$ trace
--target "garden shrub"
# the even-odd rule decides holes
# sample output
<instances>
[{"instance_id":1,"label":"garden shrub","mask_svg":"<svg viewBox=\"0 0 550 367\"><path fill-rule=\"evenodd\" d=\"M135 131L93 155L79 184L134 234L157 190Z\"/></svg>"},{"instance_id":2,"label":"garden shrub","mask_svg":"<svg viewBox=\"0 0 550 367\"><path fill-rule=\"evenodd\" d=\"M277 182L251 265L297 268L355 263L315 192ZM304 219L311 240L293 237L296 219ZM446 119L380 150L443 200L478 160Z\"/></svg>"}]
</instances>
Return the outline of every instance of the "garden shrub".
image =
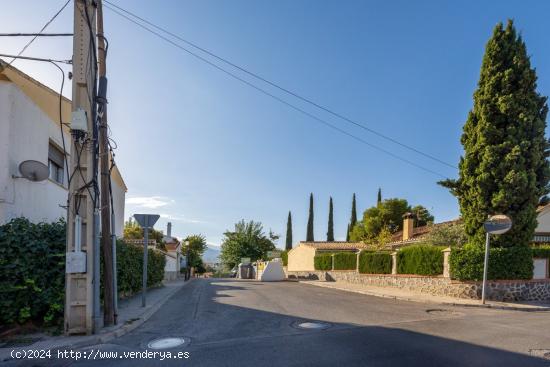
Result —
<instances>
[{"instance_id":1,"label":"garden shrub","mask_svg":"<svg viewBox=\"0 0 550 367\"><path fill-rule=\"evenodd\" d=\"M288 264L288 250L285 250L281 252L281 257L283 264L283 266L287 266Z\"/></svg>"},{"instance_id":2,"label":"garden shrub","mask_svg":"<svg viewBox=\"0 0 550 367\"><path fill-rule=\"evenodd\" d=\"M0 226L0 324L24 323L30 320L47 325L53 325L63 317L64 301L65 257L65 223L62 219L53 223L42 223L34 224L23 218L17 218L4 225Z\"/></svg>"},{"instance_id":3,"label":"garden shrub","mask_svg":"<svg viewBox=\"0 0 550 367\"><path fill-rule=\"evenodd\" d=\"M334 270L355 270L357 266L357 255L352 252L343 252L339 253L334 253Z\"/></svg>"},{"instance_id":4,"label":"garden shrub","mask_svg":"<svg viewBox=\"0 0 550 367\"><path fill-rule=\"evenodd\" d=\"M528 246L515 246L517 247L497 248L490 248L489 256L488 279L492 280L505 279L532 279L533 275L533 251ZM452 278L460 280L464 280L479 281L483 279L484 256L485 252L484 247L469 244L460 249L452 249L450 257L450 269Z\"/></svg>"},{"instance_id":5,"label":"garden shrub","mask_svg":"<svg viewBox=\"0 0 550 367\"><path fill-rule=\"evenodd\" d=\"M332 270L332 254L320 254L314 256L314 266L315 270Z\"/></svg>"},{"instance_id":6,"label":"garden shrub","mask_svg":"<svg viewBox=\"0 0 550 367\"><path fill-rule=\"evenodd\" d=\"M550 245L544 245L542 246L536 246L532 247L533 258L546 258L550 259Z\"/></svg>"},{"instance_id":7,"label":"garden shrub","mask_svg":"<svg viewBox=\"0 0 550 367\"><path fill-rule=\"evenodd\" d=\"M401 248L397 254L397 274L438 275L443 274L443 251L444 247L423 245L418 245Z\"/></svg>"},{"instance_id":8,"label":"garden shrub","mask_svg":"<svg viewBox=\"0 0 550 367\"><path fill-rule=\"evenodd\" d=\"M387 252L379 252L361 251L359 258L359 272L367 274L391 274L392 263L391 254Z\"/></svg>"}]
</instances>

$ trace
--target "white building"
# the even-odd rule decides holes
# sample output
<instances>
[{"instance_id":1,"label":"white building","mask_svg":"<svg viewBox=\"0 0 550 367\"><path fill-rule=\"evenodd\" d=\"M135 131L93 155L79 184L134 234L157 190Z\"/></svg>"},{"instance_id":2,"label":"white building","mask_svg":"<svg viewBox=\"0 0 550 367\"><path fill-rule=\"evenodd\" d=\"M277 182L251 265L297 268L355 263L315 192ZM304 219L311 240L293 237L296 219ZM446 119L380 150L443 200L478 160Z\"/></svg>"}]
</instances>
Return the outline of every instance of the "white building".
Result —
<instances>
[{"instance_id":1,"label":"white building","mask_svg":"<svg viewBox=\"0 0 550 367\"><path fill-rule=\"evenodd\" d=\"M67 197L68 193L67 187L68 179L63 154L63 145L59 115L59 94L20 71L0 60L0 225L5 223L16 217L24 217L33 222L51 222L66 216ZM124 219L124 205L127 188L116 165L112 172L112 183L115 218L115 234L122 238ZM32 182L26 179L13 177L20 176L19 164L26 160L34 160L46 164L50 170L49 178L41 182ZM71 101L62 97L62 112L63 122L71 122ZM67 154L71 154L71 138L69 128L63 125L63 132Z\"/></svg>"}]
</instances>

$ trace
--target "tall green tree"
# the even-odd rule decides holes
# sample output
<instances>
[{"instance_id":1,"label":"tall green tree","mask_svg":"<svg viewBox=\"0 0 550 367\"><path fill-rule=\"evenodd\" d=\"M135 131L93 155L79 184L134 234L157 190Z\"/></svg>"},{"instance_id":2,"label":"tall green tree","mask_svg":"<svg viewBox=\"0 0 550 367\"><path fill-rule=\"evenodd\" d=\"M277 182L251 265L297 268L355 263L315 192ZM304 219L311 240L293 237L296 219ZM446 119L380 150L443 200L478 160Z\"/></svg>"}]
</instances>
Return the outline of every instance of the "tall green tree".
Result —
<instances>
[{"instance_id":1,"label":"tall green tree","mask_svg":"<svg viewBox=\"0 0 550 367\"><path fill-rule=\"evenodd\" d=\"M410 207L410 212L414 214L415 220L415 224L414 222L415 227L425 226L431 224L433 224L434 220L434 216L424 207L421 205L417 205L411 208Z\"/></svg>"},{"instance_id":2,"label":"tall green tree","mask_svg":"<svg viewBox=\"0 0 550 367\"><path fill-rule=\"evenodd\" d=\"M334 232L333 213L333 202L332 197L330 197L329 204L329 214L328 221L327 238L327 242L333 242L334 240Z\"/></svg>"},{"instance_id":3,"label":"tall green tree","mask_svg":"<svg viewBox=\"0 0 550 367\"><path fill-rule=\"evenodd\" d=\"M267 252L272 251L276 249L275 242L279 236L274 234L270 231L269 235L265 235L262 223L253 221L247 222L243 220L235 224L234 231L225 231L221 246L220 259L226 266L231 268L239 263L242 257L249 257L253 261L267 258Z\"/></svg>"},{"instance_id":4,"label":"tall green tree","mask_svg":"<svg viewBox=\"0 0 550 367\"><path fill-rule=\"evenodd\" d=\"M190 235L183 240L182 248L181 250L183 255L187 257L188 250L187 252L189 246L189 257L188 262L190 266L195 267L199 267L203 265L202 257L207 248L206 238L200 234L196 234L194 235Z\"/></svg>"},{"instance_id":5,"label":"tall green tree","mask_svg":"<svg viewBox=\"0 0 550 367\"><path fill-rule=\"evenodd\" d=\"M382 195L381 188L378 189L377 198L377 205L379 205L382 201Z\"/></svg>"},{"instance_id":6,"label":"tall green tree","mask_svg":"<svg viewBox=\"0 0 550 367\"><path fill-rule=\"evenodd\" d=\"M346 241L350 241L350 234L357 222L356 198L356 194L354 192L352 199L352 204L350 222L347 229L346 236Z\"/></svg>"},{"instance_id":7,"label":"tall green tree","mask_svg":"<svg viewBox=\"0 0 550 367\"><path fill-rule=\"evenodd\" d=\"M350 228L350 224L348 224L346 234L346 242L349 242L350 240L350 234L351 230Z\"/></svg>"},{"instance_id":8,"label":"tall green tree","mask_svg":"<svg viewBox=\"0 0 550 367\"><path fill-rule=\"evenodd\" d=\"M474 94L474 105L464 126L461 141L465 152L459 163L459 179L442 181L442 185L448 187L458 199L469 243L482 246L485 234L482 224L490 214L503 213L511 217L513 224L511 231L492 239L491 245L499 247L526 246L532 240L536 224L536 208L540 198L549 192L550 167L547 160L550 145L545 136L546 120L548 109L547 98L537 93L537 78L535 70L531 67L525 44L515 28L511 19L505 27L501 23L496 26L486 46L477 89Z\"/></svg>"},{"instance_id":9,"label":"tall green tree","mask_svg":"<svg viewBox=\"0 0 550 367\"><path fill-rule=\"evenodd\" d=\"M287 221L286 240L286 244L285 249L287 250L291 250L293 246L292 231L292 220L291 211L289 211Z\"/></svg>"},{"instance_id":10,"label":"tall green tree","mask_svg":"<svg viewBox=\"0 0 550 367\"><path fill-rule=\"evenodd\" d=\"M314 240L314 224L313 226L314 221L313 202L313 195L311 192L309 202L309 213L307 225L307 230L306 241L311 242L315 241Z\"/></svg>"}]
</instances>

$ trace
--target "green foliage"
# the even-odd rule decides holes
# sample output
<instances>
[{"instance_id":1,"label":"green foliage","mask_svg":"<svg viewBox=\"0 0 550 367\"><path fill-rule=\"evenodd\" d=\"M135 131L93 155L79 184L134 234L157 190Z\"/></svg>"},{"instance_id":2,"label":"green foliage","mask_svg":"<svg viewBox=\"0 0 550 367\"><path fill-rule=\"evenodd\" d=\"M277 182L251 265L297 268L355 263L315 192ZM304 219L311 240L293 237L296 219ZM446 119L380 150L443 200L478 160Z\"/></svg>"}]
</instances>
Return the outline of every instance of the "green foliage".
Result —
<instances>
[{"instance_id":1,"label":"green foliage","mask_svg":"<svg viewBox=\"0 0 550 367\"><path fill-rule=\"evenodd\" d=\"M266 257L268 251L272 251L276 249L274 241L279 237L271 232L266 236L263 231L263 227L261 223L252 221L248 222L242 220L235 224L234 231L225 231L221 247L220 260L230 269L237 265L243 257L250 257L252 262Z\"/></svg>"},{"instance_id":2,"label":"green foliage","mask_svg":"<svg viewBox=\"0 0 550 367\"><path fill-rule=\"evenodd\" d=\"M444 246L461 247L467 242L467 238L464 227L464 223L453 223L449 224L445 224L434 226L432 229L424 239L424 241L428 244L436 246Z\"/></svg>"},{"instance_id":3,"label":"green foliage","mask_svg":"<svg viewBox=\"0 0 550 367\"><path fill-rule=\"evenodd\" d=\"M501 279L532 279L533 273L533 252L528 246L515 246L513 247L490 248L488 272L488 279L494 280ZM478 281L483 279L484 255L484 247L469 244L460 249L453 249L450 256L450 269L452 278L462 280L471 280Z\"/></svg>"},{"instance_id":4,"label":"green foliage","mask_svg":"<svg viewBox=\"0 0 550 367\"><path fill-rule=\"evenodd\" d=\"M397 270L398 274L436 275L439 275L443 273L443 251L444 247L423 245L415 245L400 249L397 254Z\"/></svg>"},{"instance_id":5,"label":"green foliage","mask_svg":"<svg viewBox=\"0 0 550 367\"><path fill-rule=\"evenodd\" d=\"M188 252L187 241L189 244L189 255L188 262L190 266L194 267L198 267L203 265L202 257L207 248L206 238L200 234L194 234L196 235L191 235L184 239L181 250L183 255L187 256Z\"/></svg>"},{"instance_id":6,"label":"green foliage","mask_svg":"<svg viewBox=\"0 0 550 367\"><path fill-rule=\"evenodd\" d=\"M65 251L65 222L61 220L50 224L46 223L34 224L23 218L17 218L0 227L0 324L23 323L30 320L48 325L56 324L63 317L64 299Z\"/></svg>"},{"instance_id":7,"label":"green foliage","mask_svg":"<svg viewBox=\"0 0 550 367\"><path fill-rule=\"evenodd\" d=\"M307 225L307 230L306 241L311 242L315 241L314 240L314 221L313 200L313 195L311 192L310 196L309 205L309 213Z\"/></svg>"},{"instance_id":8,"label":"green foliage","mask_svg":"<svg viewBox=\"0 0 550 367\"><path fill-rule=\"evenodd\" d=\"M433 217L426 208L420 205L411 208L406 199L393 198L384 200L375 206L367 209L363 215L363 220L354 226L350 235L350 240L356 242L361 241L368 242L377 237L384 228L388 229L392 234L402 229L403 223L403 215L408 212L413 212L416 217L416 225L424 225L433 222Z\"/></svg>"},{"instance_id":9,"label":"green foliage","mask_svg":"<svg viewBox=\"0 0 550 367\"><path fill-rule=\"evenodd\" d=\"M382 195L381 188L378 189L377 198L377 205L379 205L382 201Z\"/></svg>"},{"instance_id":10,"label":"green foliage","mask_svg":"<svg viewBox=\"0 0 550 367\"><path fill-rule=\"evenodd\" d=\"M533 258L546 258L550 259L550 245L543 245L541 246L533 246L532 248Z\"/></svg>"},{"instance_id":11,"label":"green foliage","mask_svg":"<svg viewBox=\"0 0 550 367\"><path fill-rule=\"evenodd\" d=\"M339 253L334 253L334 270L355 270L357 266L357 255L352 252L343 252Z\"/></svg>"},{"instance_id":12,"label":"green foliage","mask_svg":"<svg viewBox=\"0 0 550 367\"><path fill-rule=\"evenodd\" d=\"M287 251L292 249L293 245L292 226L292 218L291 213L289 210L287 222L286 240L286 244L285 248Z\"/></svg>"},{"instance_id":13,"label":"green foliage","mask_svg":"<svg viewBox=\"0 0 550 367\"><path fill-rule=\"evenodd\" d=\"M123 237L127 239L144 239L144 231L142 227L135 221L130 219L130 220L124 223L123 233ZM159 231L154 229L150 229L148 236L150 240L156 240L156 247L161 250L166 251L163 231Z\"/></svg>"},{"instance_id":14,"label":"green foliage","mask_svg":"<svg viewBox=\"0 0 550 367\"><path fill-rule=\"evenodd\" d=\"M348 225L346 235L346 241L349 242L350 240L350 236L351 232L357 223L357 218L356 199L356 195L354 192L352 199L352 206L351 211L350 222Z\"/></svg>"},{"instance_id":15,"label":"green foliage","mask_svg":"<svg viewBox=\"0 0 550 367\"><path fill-rule=\"evenodd\" d=\"M281 258L283 262L283 266L287 266L288 264L288 250L286 250L281 252Z\"/></svg>"},{"instance_id":16,"label":"green foliage","mask_svg":"<svg viewBox=\"0 0 550 367\"><path fill-rule=\"evenodd\" d=\"M329 206L328 228L327 233L327 242L333 242L334 240L334 232L333 213L333 202L332 197L330 197Z\"/></svg>"},{"instance_id":17,"label":"green foliage","mask_svg":"<svg viewBox=\"0 0 550 367\"><path fill-rule=\"evenodd\" d=\"M118 240L116 245L117 247L117 271L118 291L121 296L127 296L142 291L143 250L143 246L124 243L122 240ZM165 256L161 253L152 249L148 249L147 283L148 287L159 285L164 278Z\"/></svg>"},{"instance_id":18,"label":"green foliage","mask_svg":"<svg viewBox=\"0 0 550 367\"><path fill-rule=\"evenodd\" d=\"M392 263L391 254L386 252L380 252L362 251L359 256L359 272L367 274L390 274L392 269Z\"/></svg>"},{"instance_id":19,"label":"green foliage","mask_svg":"<svg viewBox=\"0 0 550 367\"><path fill-rule=\"evenodd\" d=\"M315 270L332 270L332 254L328 253L324 254L314 255L314 266Z\"/></svg>"},{"instance_id":20,"label":"green foliage","mask_svg":"<svg viewBox=\"0 0 550 367\"><path fill-rule=\"evenodd\" d=\"M495 247L525 247L532 239L536 225L536 208L540 198L548 193L550 169L547 159L550 145L545 136L547 109L546 98L537 92L537 78L535 69L531 67L524 40L517 33L511 20L505 28L502 23L497 25L486 46L477 89L474 94L474 105L464 126L461 142L464 147L464 155L459 163L459 180L447 180L440 183L457 196L470 244L483 246L485 233L482 225L488 215L504 213L512 219L513 225L510 231L493 239L491 245ZM522 266L521 275L527 275Z\"/></svg>"}]
</instances>

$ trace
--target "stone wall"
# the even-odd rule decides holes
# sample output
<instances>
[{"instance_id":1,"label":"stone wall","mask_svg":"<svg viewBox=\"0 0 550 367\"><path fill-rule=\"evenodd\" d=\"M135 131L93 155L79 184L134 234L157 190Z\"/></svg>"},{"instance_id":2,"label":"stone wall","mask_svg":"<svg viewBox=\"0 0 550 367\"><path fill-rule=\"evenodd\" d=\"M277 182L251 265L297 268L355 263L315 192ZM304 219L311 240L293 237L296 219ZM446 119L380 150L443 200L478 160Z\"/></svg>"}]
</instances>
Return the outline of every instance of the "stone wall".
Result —
<instances>
[{"instance_id":1,"label":"stone wall","mask_svg":"<svg viewBox=\"0 0 550 367\"><path fill-rule=\"evenodd\" d=\"M417 275L361 274L354 271L323 271L295 272L289 271L286 276L290 279L303 279L329 281L339 281L370 286L389 287L395 287L401 289L440 296L446 296L471 299L481 299L482 282L475 282L457 281L441 276L434 277ZM487 299L498 301L525 301L550 300L550 279L543 280L500 280L487 282Z\"/></svg>"}]
</instances>

